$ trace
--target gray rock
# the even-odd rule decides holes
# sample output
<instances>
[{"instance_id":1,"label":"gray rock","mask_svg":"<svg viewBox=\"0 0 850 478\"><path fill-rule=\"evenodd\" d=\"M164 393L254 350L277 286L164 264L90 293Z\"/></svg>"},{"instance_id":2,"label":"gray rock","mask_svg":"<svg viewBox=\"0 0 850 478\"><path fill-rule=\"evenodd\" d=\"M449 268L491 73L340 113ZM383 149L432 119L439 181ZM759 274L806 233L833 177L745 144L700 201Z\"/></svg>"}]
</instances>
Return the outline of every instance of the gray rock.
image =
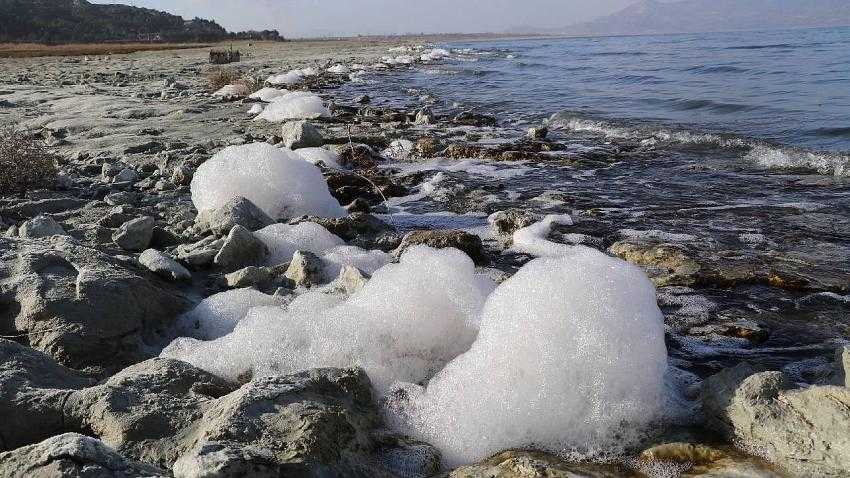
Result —
<instances>
[{"instance_id":1,"label":"gray rock","mask_svg":"<svg viewBox=\"0 0 850 478\"><path fill-rule=\"evenodd\" d=\"M12 341L0 339L0 424L0 451L9 450L45 439L57 433L61 433L65 424L63 406L72 389L80 389L91 385L93 381L84 377L76 372L59 365L52 359L44 354ZM0 475L8 476L2 472L4 466L0 465Z\"/></svg>"},{"instance_id":2,"label":"gray rock","mask_svg":"<svg viewBox=\"0 0 850 478\"><path fill-rule=\"evenodd\" d=\"M161 332L189 305L187 300L167 289L165 285L136 273L135 267L79 243L65 236L54 236L49 238L26 240L0 238L0 330L26 334L30 346L53 357L62 363L77 368L95 366L113 369L147 358L153 344L162 341Z\"/></svg>"},{"instance_id":3,"label":"gray rock","mask_svg":"<svg viewBox=\"0 0 850 478\"><path fill-rule=\"evenodd\" d=\"M10 452L0 453L0 475L9 478L76 478L80 477L93 478L166 478L169 474L152 466L126 459L97 439L75 433L67 433L49 438L39 443L21 448Z\"/></svg>"},{"instance_id":4,"label":"gray rock","mask_svg":"<svg viewBox=\"0 0 850 478\"><path fill-rule=\"evenodd\" d=\"M19 228L18 233L20 237L30 239L54 236L66 236L67 234L60 224L55 221L51 216L44 215L40 215L23 223Z\"/></svg>"},{"instance_id":5,"label":"gray rock","mask_svg":"<svg viewBox=\"0 0 850 478\"><path fill-rule=\"evenodd\" d=\"M146 249L150 244L153 237L155 221L151 216L145 216L128 221L124 223L113 233L112 238L115 243L124 250L133 251L141 251Z\"/></svg>"},{"instance_id":6,"label":"gray rock","mask_svg":"<svg viewBox=\"0 0 850 478\"><path fill-rule=\"evenodd\" d=\"M213 237L208 237L192 244L182 244L177 247L177 258L184 263L194 267L203 267L211 265L214 259L224 242L224 239L217 239Z\"/></svg>"},{"instance_id":7,"label":"gray rock","mask_svg":"<svg viewBox=\"0 0 850 478\"><path fill-rule=\"evenodd\" d=\"M549 132L548 128L544 126L534 127L528 129L527 135L530 139L537 140L543 140L547 137Z\"/></svg>"},{"instance_id":8,"label":"gray rock","mask_svg":"<svg viewBox=\"0 0 850 478\"><path fill-rule=\"evenodd\" d=\"M270 268L264 267L258 267L250 266L231 273L224 276L224 282L227 287L232 288L239 288L252 287L259 288L263 285L268 283L272 280L273 276Z\"/></svg>"},{"instance_id":9,"label":"gray rock","mask_svg":"<svg viewBox=\"0 0 850 478\"><path fill-rule=\"evenodd\" d=\"M432 124L434 121L434 116L430 109L425 108L420 110L416 112L414 123L417 125L421 125Z\"/></svg>"},{"instance_id":10,"label":"gray rock","mask_svg":"<svg viewBox=\"0 0 850 478\"><path fill-rule=\"evenodd\" d=\"M281 131L282 141L285 147L295 150L296 149L314 147L321 147L324 143L324 138L317 128L310 123L303 121L291 121L283 125Z\"/></svg>"},{"instance_id":11,"label":"gray rock","mask_svg":"<svg viewBox=\"0 0 850 478\"><path fill-rule=\"evenodd\" d=\"M850 387L850 345L846 345L836 352L836 362L838 373L838 384L842 385L846 387Z\"/></svg>"},{"instance_id":12,"label":"gray rock","mask_svg":"<svg viewBox=\"0 0 850 478\"><path fill-rule=\"evenodd\" d=\"M293 281L296 286L301 286L308 287L314 285L320 284L323 278L324 264L321 258L313 253L306 251L296 251L294 254L289 266L285 273L285 277Z\"/></svg>"},{"instance_id":13,"label":"gray rock","mask_svg":"<svg viewBox=\"0 0 850 478\"><path fill-rule=\"evenodd\" d=\"M516 208L512 208L501 211L491 214L488 218L488 222L492 230L498 235L510 237L518 230L529 226L542 220L542 216L527 210Z\"/></svg>"},{"instance_id":14,"label":"gray rock","mask_svg":"<svg viewBox=\"0 0 850 478\"><path fill-rule=\"evenodd\" d=\"M193 178L194 173L194 169L190 167L185 165L181 165L174 169L171 178L171 182L178 186L188 186L191 182Z\"/></svg>"},{"instance_id":15,"label":"gray rock","mask_svg":"<svg viewBox=\"0 0 850 478\"><path fill-rule=\"evenodd\" d=\"M138 195L132 192L126 191L119 192L113 193L104 197L104 201L108 204L112 206L131 205L135 204L138 200Z\"/></svg>"},{"instance_id":16,"label":"gray rock","mask_svg":"<svg viewBox=\"0 0 850 478\"><path fill-rule=\"evenodd\" d=\"M192 276L190 272L171 257L155 249L146 249L139 257L139 263L152 272L166 279L175 281L190 280Z\"/></svg>"},{"instance_id":17,"label":"gray rock","mask_svg":"<svg viewBox=\"0 0 850 478\"><path fill-rule=\"evenodd\" d=\"M394 252L395 256L400 256L408 247L416 245L426 245L435 248L456 248L467 254L477 265L482 265L489 262L484 252L482 242L479 236L460 230L420 230L408 233L402 240L401 244Z\"/></svg>"},{"instance_id":18,"label":"gray rock","mask_svg":"<svg viewBox=\"0 0 850 478\"><path fill-rule=\"evenodd\" d=\"M803 389L792 390L792 384L782 372L769 372L757 373L746 363L727 370L705 379L701 393L703 408L707 425L732 440L736 440L746 447L757 450L767 458L796 474L811 476L845 476L850 467L850 401L850 388L834 386L814 386Z\"/></svg>"},{"instance_id":19,"label":"gray rock","mask_svg":"<svg viewBox=\"0 0 850 478\"><path fill-rule=\"evenodd\" d=\"M110 181L116 176L123 170L125 166L119 163L104 163L101 169L101 173L102 179L106 181Z\"/></svg>"},{"instance_id":20,"label":"gray rock","mask_svg":"<svg viewBox=\"0 0 850 478\"><path fill-rule=\"evenodd\" d=\"M369 280L370 276L352 265L343 265L339 274L328 286L333 290L347 294L351 294L361 289Z\"/></svg>"},{"instance_id":21,"label":"gray rock","mask_svg":"<svg viewBox=\"0 0 850 478\"><path fill-rule=\"evenodd\" d=\"M196 223L203 229L207 229L218 235L227 235L233 227L239 225L251 231L255 231L266 227L274 222L268 215L246 198L238 196L230 200L218 209L201 212L195 219Z\"/></svg>"},{"instance_id":22,"label":"gray rock","mask_svg":"<svg viewBox=\"0 0 850 478\"><path fill-rule=\"evenodd\" d=\"M232 228L218 253L215 257L213 262L222 268L226 271L233 271L253 265L259 265L268 257L269 253L268 247L247 229L238 225Z\"/></svg>"},{"instance_id":23,"label":"gray rock","mask_svg":"<svg viewBox=\"0 0 850 478\"><path fill-rule=\"evenodd\" d=\"M447 474L446 478L537 478L541 477L586 478L619 478L625 476L633 476L629 473L625 473L615 465L605 465L570 463L557 456L547 453L537 451L515 450L508 450L499 453L478 463L460 467Z\"/></svg>"},{"instance_id":24,"label":"gray rock","mask_svg":"<svg viewBox=\"0 0 850 478\"><path fill-rule=\"evenodd\" d=\"M114 175L113 182L126 182L133 183L139 180L139 176L137 172L130 168L126 168L122 170L115 176Z\"/></svg>"}]
</instances>

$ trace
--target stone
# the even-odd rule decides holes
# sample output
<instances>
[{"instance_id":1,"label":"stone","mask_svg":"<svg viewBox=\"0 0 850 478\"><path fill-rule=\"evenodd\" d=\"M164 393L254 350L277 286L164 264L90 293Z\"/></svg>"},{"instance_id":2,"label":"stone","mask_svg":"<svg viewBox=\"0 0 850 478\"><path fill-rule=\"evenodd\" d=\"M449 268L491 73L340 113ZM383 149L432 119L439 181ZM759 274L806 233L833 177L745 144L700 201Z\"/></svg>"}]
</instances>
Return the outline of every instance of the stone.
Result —
<instances>
[{"instance_id":1,"label":"stone","mask_svg":"<svg viewBox=\"0 0 850 478\"><path fill-rule=\"evenodd\" d=\"M784 372L756 372L749 364L743 363L733 368L726 369L706 379L702 387L701 398L707 426L749 449L759 450L760 454L795 474L810 476L845 476L850 466L850 436L847 432L850 427L850 388L835 386L814 386L796 390Z\"/></svg>"},{"instance_id":2,"label":"stone","mask_svg":"<svg viewBox=\"0 0 850 478\"><path fill-rule=\"evenodd\" d=\"M191 244L182 244L177 246L177 257L180 261L193 267L205 267L213 264L213 260L218 253L224 243L224 239L217 239L214 237L207 237L199 241Z\"/></svg>"},{"instance_id":3,"label":"stone","mask_svg":"<svg viewBox=\"0 0 850 478\"><path fill-rule=\"evenodd\" d=\"M54 236L66 236L67 234L60 224L54 220L51 216L45 215L40 215L23 223L18 230L18 235L22 238L31 239Z\"/></svg>"},{"instance_id":4,"label":"stone","mask_svg":"<svg viewBox=\"0 0 850 478\"><path fill-rule=\"evenodd\" d=\"M497 122L494 117L467 111L468 112L463 112L455 116L452 121L455 125L482 127L491 127L496 126Z\"/></svg>"},{"instance_id":5,"label":"stone","mask_svg":"<svg viewBox=\"0 0 850 478\"><path fill-rule=\"evenodd\" d=\"M536 127L529 128L527 134L528 138L535 140L545 140L549 132L548 128L544 126Z\"/></svg>"},{"instance_id":6,"label":"stone","mask_svg":"<svg viewBox=\"0 0 850 478\"><path fill-rule=\"evenodd\" d=\"M64 423L63 404L73 389L79 389L92 385L94 381L60 365L47 355L10 340L0 339L0 421L3 425L0 429L0 452L13 449L45 439L63 431Z\"/></svg>"},{"instance_id":7,"label":"stone","mask_svg":"<svg viewBox=\"0 0 850 478\"><path fill-rule=\"evenodd\" d=\"M485 254L482 242L479 236L460 230L420 230L411 232L404 236L401 243L395 251L394 254L399 257L408 247L415 245L426 245L437 249L444 248L456 248L467 254L477 265L484 265L490 262Z\"/></svg>"},{"instance_id":8,"label":"stone","mask_svg":"<svg viewBox=\"0 0 850 478\"><path fill-rule=\"evenodd\" d=\"M296 287L300 286L307 287L321 283L323 278L324 264L321 258L313 253L306 251L296 251L285 273L285 277L293 281Z\"/></svg>"},{"instance_id":9,"label":"stone","mask_svg":"<svg viewBox=\"0 0 850 478\"><path fill-rule=\"evenodd\" d=\"M192 274L185 267L181 265L168 255L155 249L146 249L139 257L139 263L146 268L155 274L168 280L177 281L186 281L191 280Z\"/></svg>"},{"instance_id":10,"label":"stone","mask_svg":"<svg viewBox=\"0 0 850 478\"><path fill-rule=\"evenodd\" d=\"M119 163L104 163L101 168L101 175L102 179L106 181L110 181L116 176L124 169L124 165Z\"/></svg>"},{"instance_id":11,"label":"stone","mask_svg":"<svg viewBox=\"0 0 850 478\"><path fill-rule=\"evenodd\" d=\"M850 345L846 345L836 351L836 363L838 374L838 384L846 387L850 387Z\"/></svg>"},{"instance_id":12,"label":"stone","mask_svg":"<svg viewBox=\"0 0 850 478\"><path fill-rule=\"evenodd\" d=\"M238 270L245 267L253 265L258 265L265 261L269 254L268 248L264 243L254 236L252 232L242 226L236 225L231 230L213 261L217 265L228 272Z\"/></svg>"},{"instance_id":13,"label":"stone","mask_svg":"<svg viewBox=\"0 0 850 478\"><path fill-rule=\"evenodd\" d=\"M270 268L249 266L224 276L224 283L229 288L241 288L250 287L259 288L263 285L268 283L272 280L273 276Z\"/></svg>"},{"instance_id":14,"label":"stone","mask_svg":"<svg viewBox=\"0 0 850 478\"><path fill-rule=\"evenodd\" d=\"M371 102L371 99L369 95L365 95L358 96L355 100L356 103L361 104L367 104Z\"/></svg>"},{"instance_id":15,"label":"stone","mask_svg":"<svg viewBox=\"0 0 850 478\"><path fill-rule=\"evenodd\" d=\"M112 235L112 240L121 248L128 251L141 251L147 249L150 244L154 234L155 220L149 216L145 216L128 221L122 224Z\"/></svg>"},{"instance_id":16,"label":"stone","mask_svg":"<svg viewBox=\"0 0 850 478\"><path fill-rule=\"evenodd\" d=\"M371 211L371 207L365 199L361 198L357 198L344 208L350 213L368 213Z\"/></svg>"},{"instance_id":17,"label":"stone","mask_svg":"<svg viewBox=\"0 0 850 478\"><path fill-rule=\"evenodd\" d=\"M329 285L329 289L346 294L352 294L363 288L369 280L370 276L352 265L343 265L336 279L334 279Z\"/></svg>"},{"instance_id":18,"label":"stone","mask_svg":"<svg viewBox=\"0 0 850 478\"><path fill-rule=\"evenodd\" d=\"M247 198L236 196L222 206L213 210L203 211L194 219L200 227L207 229L218 235L227 235L236 224L251 231L255 231L270 225L274 222L270 217Z\"/></svg>"},{"instance_id":19,"label":"stone","mask_svg":"<svg viewBox=\"0 0 850 478\"><path fill-rule=\"evenodd\" d=\"M430 109L424 108L417 111L414 120L414 124L419 125L423 125L432 124L434 121L434 117L433 113Z\"/></svg>"},{"instance_id":20,"label":"stone","mask_svg":"<svg viewBox=\"0 0 850 478\"><path fill-rule=\"evenodd\" d=\"M132 192L126 191L123 191L109 194L104 197L104 201L110 206L133 205L138 201L138 195Z\"/></svg>"},{"instance_id":21,"label":"stone","mask_svg":"<svg viewBox=\"0 0 850 478\"><path fill-rule=\"evenodd\" d=\"M111 370L146 359L156 344L163 340L164 331L189 305L188 300L160 281L140 274L135 266L81 244L65 235L31 240L0 238L0 330L7 334L24 334L30 346L73 368L93 367Z\"/></svg>"},{"instance_id":22,"label":"stone","mask_svg":"<svg viewBox=\"0 0 850 478\"><path fill-rule=\"evenodd\" d=\"M0 454L0 475L7 478L76 478L80 477L93 478L167 478L170 474L150 465L126 459L98 439L75 433L66 433L46 439L42 442Z\"/></svg>"},{"instance_id":23,"label":"stone","mask_svg":"<svg viewBox=\"0 0 850 478\"><path fill-rule=\"evenodd\" d=\"M414 152L416 157L427 158L435 157L443 149L442 145L438 139L433 137L423 137L418 139L415 143L413 152Z\"/></svg>"},{"instance_id":24,"label":"stone","mask_svg":"<svg viewBox=\"0 0 850 478\"><path fill-rule=\"evenodd\" d=\"M543 219L541 215L523 209L515 208L499 211L490 215L487 220L492 231L501 236L505 236L510 237L518 230L529 226Z\"/></svg>"},{"instance_id":25,"label":"stone","mask_svg":"<svg viewBox=\"0 0 850 478\"><path fill-rule=\"evenodd\" d=\"M126 168L122 170L115 176L114 175L113 182L119 183L134 183L139 180L139 175L134 169Z\"/></svg>"},{"instance_id":26,"label":"stone","mask_svg":"<svg viewBox=\"0 0 850 478\"><path fill-rule=\"evenodd\" d=\"M345 217L339 218L325 218L313 216L306 216L292 219L289 223L294 224L302 222L314 222L321 225L333 234L341 238L351 245L355 245L364 249L380 249L384 251L395 249L400 243L401 239L396 229L372 214L364 213L353 213Z\"/></svg>"},{"instance_id":27,"label":"stone","mask_svg":"<svg viewBox=\"0 0 850 478\"><path fill-rule=\"evenodd\" d=\"M194 173L194 169L186 165L182 165L174 168L171 178L171 182L177 186L189 186L192 180Z\"/></svg>"},{"instance_id":28,"label":"stone","mask_svg":"<svg viewBox=\"0 0 850 478\"><path fill-rule=\"evenodd\" d=\"M620 478L633 475L614 465L576 464L570 463L552 454L536 451L506 450L476 464L460 467L447 474L447 478L541 478L545 477L560 478Z\"/></svg>"},{"instance_id":29,"label":"stone","mask_svg":"<svg viewBox=\"0 0 850 478\"><path fill-rule=\"evenodd\" d=\"M293 150L312 147L321 147L324 143L324 139L322 135L316 127L310 123L305 121L290 121L283 125L281 130L282 142L285 147Z\"/></svg>"}]
</instances>

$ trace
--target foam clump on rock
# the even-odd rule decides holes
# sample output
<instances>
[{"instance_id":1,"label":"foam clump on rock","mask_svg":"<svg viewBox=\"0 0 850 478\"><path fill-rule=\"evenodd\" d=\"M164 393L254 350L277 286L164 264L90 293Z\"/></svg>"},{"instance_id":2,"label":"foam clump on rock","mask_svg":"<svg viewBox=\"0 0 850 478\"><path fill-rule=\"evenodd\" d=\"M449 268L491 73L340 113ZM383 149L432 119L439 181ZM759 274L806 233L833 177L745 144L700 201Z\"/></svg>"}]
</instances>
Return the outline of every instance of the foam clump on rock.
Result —
<instances>
[{"instance_id":1,"label":"foam clump on rock","mask_svg":"<svg viewBox=\"0 0 850 478\"><path fill-rule=\"evenodd\" d=\"M313 119L332 116L330 112L319 96L306 92L292 92L281 96L275 97L272 101L255 120L263 120L274 123L297 119Z\"/></svg>"},{"instance_id":2,"label":"foam clump on rock","mask_svg":"<svg viewBox=\"0 0 850 478\"><path fill-rule=\"evenodd\" d=\"M250 95L249 98L259 100L265 102L270 102L277 98L285 95L289 93L289 91L285 89L280 89L268 87L264 87Z\"/></svg>"},{"instance_id":3,"label":"foam clump on rock","mask_svg":"<svg viewBox=\"0 0 850 478\"><path fill-rule=\"evenodd\" d=\"M237 196L245 197L273 219L309 215L328 217L342 217L346 212L330 194L328 187L319 169L305 161L290 151L278 149L266 143L255 143L247 145L233 146L223 149L198 168L191 183L192 200L199 212L218 209Z\"/></svg>"},{"instance_id":4,"label":"foam clump on rock","mask_svg":"<svg viewBox=\"0 0 850 478\"><path fill-rule=\"evenodd\" d=\"M271 296L250 288L237 289L216 294L209 297L200 302L195 308L179 317L177 323L177 329L180 334L190 337L206 340L216 339L232 332L238 322L246 316L250 309L254 307L280 305L280 298Z\"/></svg>"},{"instance_id":5,"label":"foam clump on rock","mask_svg":"<svg viewBox=\"0 0 850 478\"><path fill-rule=\"evenodd\" d=\"M662 315L656 304L654 286L637 267L588 248L574 247L568 255L533 260L502 285L488 298L481 315L480 330L469 351L453 360L423 388L416 385L401 385L388 403L389 416L405 431L440 448L447 465L477 461L503 449L532 446L558 452L576 453L587 457L600 450L620 449L636 438L626 432L637 432L658 416L663 397L666 357Z\"/></svg>"},{"instance_id":6,"label":"foam clump on rock","mask_svg":"<svg viewBox=\"0 0 850 478\"><path fill-rule=\"evenodd\" d=\"M295 153L304 160L315 165L321 163L325 165L326 167L334 169L343 169L343 168L339 161L339 155L336 153L327 149L318 147L312 147L310 148L302 148L295 150Z\"/></svg>"},{"instance_id":7,"label":"foam clump on rock","mask_svg":"<svg viewBox=\"0 0 850 478\"><path fill-rule=\"evenodd\" d=\"M270 252L267 262L270 265L277 265L289 262L296 251L304 251L319 255L332 248L346 244L342 239L331 233L321 225L311 222L303 222L294 225L284 224L274 224L255 232L255 236L267 245Z\"/></svg>"},{"instance_id":8,"label":"foam clump on rock","mask_svg":"<svg viewBox=\"0 0 850 478\"><path fill-rule=\"evenodd\" d=\"M541 221L515 231L512 236L513 242L512 250L540 257L554 257L572 253L572 246L553 242L547 239L554 225L573 225L572 218L568 215L548 215Z\"/></svg>"},{"instance_id":9,"label":"foam clump on rock","mask_svg":"<svg viewBox=\"0 0 850 478\"><path fill-rule=\"evenodd\" d=\"M370 281L349 297L319 292L303 293L285 309L274 307L253 308L237 325L232 333L217 340L206 342L190 339L178 339L163 351L163 355L185 361L220 376L232 379L248 374L257 376L323 367L345 367L356 365L365 368L379 394L396 381L417 383L430 378L448 362L466 350L476 337L476 317L495 284L489 278L476 273L473 262L461 252L453 249L437 250L418 245L405 252L398 264L389 264L376 271Z\"/></svg>"},{"instance_id":10,"label":"foam clump on rock","mask_svg":"<svg viewBox=\"0 0 850 478\"><path fill-rule=\"evenodd\" d=\"M275 75L270 76L266 81L268 83L274 86L281 85L294 85L301 82L306 78L311 76L315 76L318 74L318 70L311 68L304 69L298 69Z\"/></svg>"}]
</instances>

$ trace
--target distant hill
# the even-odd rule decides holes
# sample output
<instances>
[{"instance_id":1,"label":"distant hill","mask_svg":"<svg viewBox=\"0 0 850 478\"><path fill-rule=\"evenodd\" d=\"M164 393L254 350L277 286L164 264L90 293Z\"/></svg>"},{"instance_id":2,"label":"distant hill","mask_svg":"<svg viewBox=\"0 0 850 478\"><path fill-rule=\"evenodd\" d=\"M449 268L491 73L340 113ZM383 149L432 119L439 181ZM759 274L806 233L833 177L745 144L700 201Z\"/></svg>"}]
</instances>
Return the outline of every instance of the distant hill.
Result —
<instances>
[{"instance_id":1,"label":"distant hill","mask_svg":"<svg viewBox=\"0 0 850 478\"><path fill-rule=\"evenodd\" d=\"M574 25L566 28L566 33L580 35L646 34L775 29L840 26L850 25L850 0L686 0L676 1L642 0L618 12L592 21Z\"/></svg>"},{"instance_id":2,"label":"distant hill","mask_svg":"<svg viewBox=\"0 0 850 478\"><path fill-rule=\"evenodd\" d=\"M0 42L29 42L54 44L71 43L127 42L146 41L181 42L206 42L240 38L277 40L281 39L277 31L231 33L215 22L198 18L186 20L179 16L151 9L115 4L92 4L85 0L0 0Z\"/></svg>"}]
</instances>

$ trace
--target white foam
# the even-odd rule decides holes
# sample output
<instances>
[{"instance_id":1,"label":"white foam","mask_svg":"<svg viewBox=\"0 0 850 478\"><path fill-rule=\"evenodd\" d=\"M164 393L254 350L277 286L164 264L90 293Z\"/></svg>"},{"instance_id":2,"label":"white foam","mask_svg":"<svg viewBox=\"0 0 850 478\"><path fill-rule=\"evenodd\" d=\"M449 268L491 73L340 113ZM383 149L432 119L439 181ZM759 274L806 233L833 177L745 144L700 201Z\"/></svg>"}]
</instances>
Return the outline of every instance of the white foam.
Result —
<instances>
[{"instance_id":1,"label":"white foam","mask_svg":"<svg viewBox=\"0 0 850 478\"><path fill-rule=\"evenodd\" d=\"M342 217L346 212L330 194L328 187L319 169L303 160L291 151L276 148L266 143L254 143L246 145L228 147L220 151L198 168L191 183L192 200L199 211L215 209L222 206L234 197L241 196L250 200L273 219L309 215L328 217Z\"/></svg>"},{"instance_id":2,"label":"white foam","mask_svg":"<svg viewBox=\"0 0 850 478\"><path fill-rule=\"evenodd\" d=\"M263 111L263 107L261 104L255 103L247 112L248 115L256 115L262 112Z\"/></svg>"},{"instance_id":3,"label":"white foam","mask_svg":"<svg viewBox=\"0 0 850 478\"><path fill-rule=\"evenodd\" d=\"M259 100L265 102L271 102L276 98L280 97L289 93L289 91L285 89L281 89L265 87L250 95L249 98Z\"/></svg>"},{"instance_id":4,"label":"white foam","mask_svg":"<svg viewBox=\"0 0 850 478\"><path fill-rule=\"evenodd\" d=\"M368 274L372 274L390 262L393 257L389 254L379 250L367 250L354 246L343 245L331 248L325 251L322 256L325 266L324 274L327 281L334 280L339 274L342 266L347 265L353 266L362 271Z\"/></svg>"},{"instance_id":5,"label":"white foam","mask_svg":"<svg viewBox=\"0 0 850 478\"><path fill-rule=\"evenodd\" d=\"M201 302L191 311L180 316L176 326L178 333L184 336L205 340L215 339L231 333L238 322L243 319L251 308L259 306L271 306L281 304L280 298L268 295L253 289L237 289L216 294L205 299Z\"/></svg>"},{"instance_id":6,"label":"white foam","mask_svg":"<svg viewBox=\"0 0 850 478\"><path fill-rule=\"evenodd\" d=\"M391 142L388 148L387 148L381 153L385 157L401 161L409 158L413 152L415 144L412 141L404 139L398 139Z\"/></svg>"},{"instance_id":7,"label":"white foam","mask_svg":"<svg viewBox=\"0 0 850 478\"><path fill-rule=\"evenodd\" d=\"M320 255L332 248L346 244L343 240L315 222L303 222L294 225L284 224L274 224L255 232L255 236L265 243L269 250L270 254L267 260L267 265L277 265L289 262L296 251L305 251Z\"/></svg>"},{"instance_id":8,"label":"white foam","mask_svg":"<svg viewBox=\"0 0 850 478\"><path fill-rule=\"evenodd\" d=\"M573 225L572 218L568 215L548 215L541 221L524 228L515 231L512 237L513 241L512 250L518 252L541 257L558 256L573 253L573 246L552 242L547 239L554 225Z\"/></svg>"},{"instance_id":9,"label":"white foam","mask_svg":"<svg viewBox=\"0 0 850 478\"><path fill-rule=\"evenodd\" d=\"M246 96L250 93L248 87L242 84L229 84L231 85L226 85L212 94L213 96L218 97L225 99L235 99L242 98Z\"/></svg>"},{"instance_id":10,"label":"white foam","mask_svg":"<svg viewBox=\"0 0 850 478\"><path fill-rule=\"evenodd\" d=\"M337 64L327 69L327 72L334 74L340 75L344 75L350 73L351 70L349 68L342 64Z\"/></svg>"},{"instance_id":11,"label":"white foam","mask_svg":"<svg viewBox=\"0 0 850 478\"><path fill-rule=\"evenodd\" d=\"M275 97L262 113L255 118L255 120L263 120L275 123L296 119L314 119L322 117L330 117L331 113L325 105L319 96L305 92L292 92L281 96Z\"/></svg>"},{"instance_id":12,"label":"white foam","mask_svg":"<svg viewBox=\"0 0 850 478\"><path fill-rule=\"evenodd\" d=\"M334 152L324 148L314 147L316 148L301 148L294 151L295 155L296 154L304 160L315 165L321 163L330 168L335 169L344 169L339 162L339 155Z\"/></svg>"},{"instance_id":13,"label":"white foam","mask_svg":"<svg viewBox=\"0 0 850 478\"><path fill-rule=\"evenodd\" d=\"M752 148L744 158L765 167L775 169L798 169L818 172L825 175L842 176L850 176L850 156L843 156L838 154L818 153L807 151L757 145Z\"/></svg>"},{"instance_id":14,"label":"white foam","mask_svg":"<svg viewBox=\"0 0 850 478\"><path fill-rule=\"evenodd\" d=\"M530 447L559 452L576 452L586 457L602 450L620 449L633 443L638 433L658 416L664 400L664 375L667 367L662 316L656 304L654 286L638 268L589 248L576 247L566 256L533 260L491 294L483 309L479 334L469 351L452 361L423 388L413 385L399 385L406 394L391 394L388 409L391 420L405 432L439 447L447 466L478 461L502 449Z\"/></svg>"},{"instance_id":15,"label":"white foam","mask_svg":"<svg viewBox=\"0 0 850 478\"><path fill-rule=\"evenodd\" d=\"M315 76L319 73L315 68L305 68L307 69L293 70L276 75L272 75L265 81L272 85L287 85L289 86L297 84L305 80L306 77Z\"/></svg>"}]
</instances>

